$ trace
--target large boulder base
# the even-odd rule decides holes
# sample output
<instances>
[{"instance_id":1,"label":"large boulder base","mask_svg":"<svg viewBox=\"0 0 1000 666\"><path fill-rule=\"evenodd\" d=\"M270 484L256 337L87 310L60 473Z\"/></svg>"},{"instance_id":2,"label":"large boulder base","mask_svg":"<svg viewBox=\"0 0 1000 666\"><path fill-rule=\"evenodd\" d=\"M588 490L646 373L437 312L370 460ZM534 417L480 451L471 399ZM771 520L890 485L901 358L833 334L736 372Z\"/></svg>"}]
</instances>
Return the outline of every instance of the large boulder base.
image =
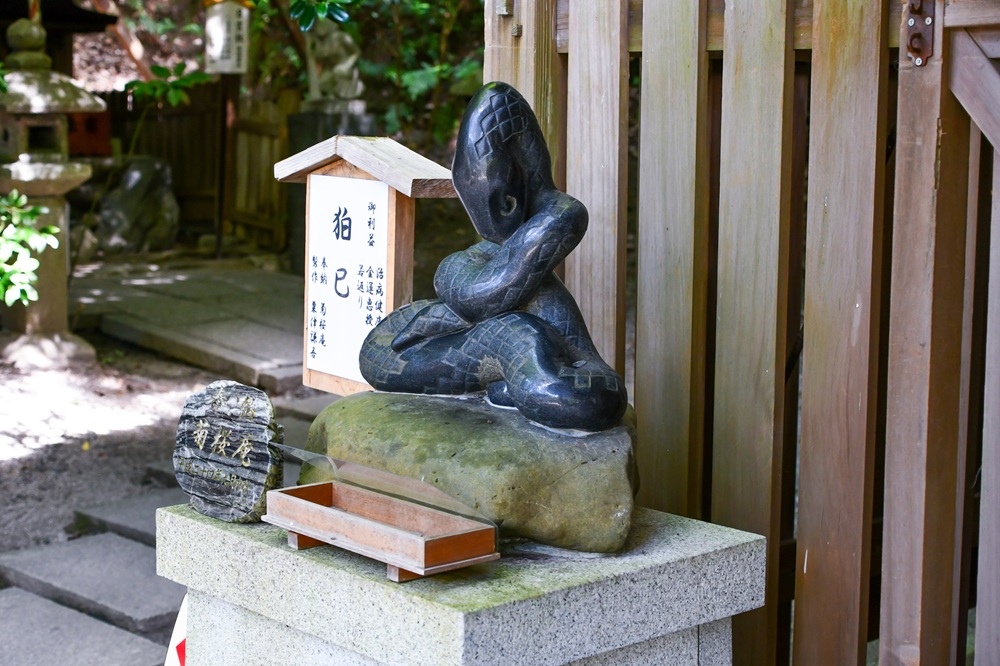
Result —
<instances>
[{"instance_id":1,"label":"large boulder base","mask_svg":"<svg viewBox=\"0 0 1000 666\"><path fill-rule=\"evenodd\" d=\"M633 455L635 433L633 412L629 409L619 427L578 437L551 431L530 423L515 410L496 408L479 397L464 399L370 392L351 395L330 405L314 420L307 442L307 450L430 483L498 524L502 535L523 537L548 545L590 552L615 552L621 548L629 531L637 479ZM306 464L303 468L300 485L330 479L329 473Z\"/></svg>"}]
</instances>

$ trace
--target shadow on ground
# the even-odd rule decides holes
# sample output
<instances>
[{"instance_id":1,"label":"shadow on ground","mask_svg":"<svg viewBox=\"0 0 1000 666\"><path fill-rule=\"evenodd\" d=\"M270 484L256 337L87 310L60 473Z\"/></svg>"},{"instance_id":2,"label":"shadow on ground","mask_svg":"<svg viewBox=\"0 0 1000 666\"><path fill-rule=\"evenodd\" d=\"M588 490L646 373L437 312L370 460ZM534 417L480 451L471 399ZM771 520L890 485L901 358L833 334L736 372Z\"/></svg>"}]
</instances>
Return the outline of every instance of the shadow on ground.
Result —
<instances>
[{"instance_id":1,"label":"shadow on ground","mask_svg":"<svg viewBox=\"0 0 1000 666\"><path fill-rule=\"evenodd\" d=\"M0 366L0 420L4 425L0 438L0 503L5 515L0 527L0 552L66 540L73 535L73 510L141 494L154 488L142 478L149 464L170 459L178 416L188 395L216 379L216 375L154 355L95 332L86 335L97 351L98 362L77 365L67 370L25 372L11 366Z\"/></svg>"}]
</instances>

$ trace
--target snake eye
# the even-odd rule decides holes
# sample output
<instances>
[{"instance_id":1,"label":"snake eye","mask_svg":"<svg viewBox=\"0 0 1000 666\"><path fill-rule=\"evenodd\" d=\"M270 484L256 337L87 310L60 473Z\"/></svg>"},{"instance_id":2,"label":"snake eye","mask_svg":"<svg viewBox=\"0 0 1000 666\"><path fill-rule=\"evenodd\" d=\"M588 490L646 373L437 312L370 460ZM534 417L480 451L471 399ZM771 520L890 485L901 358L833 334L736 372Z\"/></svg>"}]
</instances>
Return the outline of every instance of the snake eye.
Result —
<instances>
[{"instance_id":1,"label":"snake eye","mask_svg":"<svg viewBox=\"0 0 1000 666\"><path fill-rule=\"evenodd\" d=\"M510 215L516 210L517 206L517 202L516 198L510 195L506 195L505 199L505 203L504 207L500 210L500 214L505 217Z\"/></svg>"}]
</instances>

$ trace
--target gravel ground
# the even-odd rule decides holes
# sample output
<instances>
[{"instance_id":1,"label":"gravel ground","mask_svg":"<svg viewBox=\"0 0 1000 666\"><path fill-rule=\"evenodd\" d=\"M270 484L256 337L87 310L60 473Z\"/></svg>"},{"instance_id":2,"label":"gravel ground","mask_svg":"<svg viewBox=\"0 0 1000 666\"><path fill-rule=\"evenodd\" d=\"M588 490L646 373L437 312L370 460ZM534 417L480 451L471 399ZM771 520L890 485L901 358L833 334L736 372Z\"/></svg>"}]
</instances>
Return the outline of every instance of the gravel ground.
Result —
<instances>
[{"instance_id":1,"label":"gravel ground","mask_svg":"<svg viewBox=\"0 0 1000 666\"><path fill-rule=\"evenodd\" d=\"M97 362L80 364L68 370L23 372L9 365L0 365L0 423L0 506L4 512L0 525L0 552L65 540L75 535L72 511L149 491L142 479L148 463L170 459L177 422L186 397L220 376L172 361L99 334L86 334L97 350Z\"/></svg>"}]
</instances>

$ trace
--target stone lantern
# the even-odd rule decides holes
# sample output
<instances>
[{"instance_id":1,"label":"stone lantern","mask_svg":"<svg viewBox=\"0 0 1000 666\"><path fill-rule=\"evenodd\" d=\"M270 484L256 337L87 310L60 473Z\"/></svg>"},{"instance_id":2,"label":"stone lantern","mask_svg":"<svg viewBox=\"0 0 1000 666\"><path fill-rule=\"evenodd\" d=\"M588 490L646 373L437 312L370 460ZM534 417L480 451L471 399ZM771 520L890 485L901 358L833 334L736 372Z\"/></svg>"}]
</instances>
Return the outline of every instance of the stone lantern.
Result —
<instances>
[{"instance_id":1,"label":"stone lantern","mask_svg":"<svg viewBox=\"0 0 1000 666\"><path fill-rule=\"evenodd\" d=\"M68 113L103 111L106 107L101 99L87 92L65 75L51 71L51 60L44 52L46 34L40 23L22 18L9 26L6 35L11 52L6 59L8 92L0 95L0 192L5 194L15 189L28 196L32 204L46 207L49 211L39 219L39 225L52 225L59 229L59 248L46 250L37 257L42 264L37 271L39 300L26 307L19 304L3 309L3 328L23 335L5 349L3 355L8 361L29 362L32 348L43 365L58 365L65 359L92 351L86 343L68 333L67 292L68 262L68 218L65 194L88 179L92 173L89 165L70 161L68 157Z\"/></svg>"}]
</instances>

